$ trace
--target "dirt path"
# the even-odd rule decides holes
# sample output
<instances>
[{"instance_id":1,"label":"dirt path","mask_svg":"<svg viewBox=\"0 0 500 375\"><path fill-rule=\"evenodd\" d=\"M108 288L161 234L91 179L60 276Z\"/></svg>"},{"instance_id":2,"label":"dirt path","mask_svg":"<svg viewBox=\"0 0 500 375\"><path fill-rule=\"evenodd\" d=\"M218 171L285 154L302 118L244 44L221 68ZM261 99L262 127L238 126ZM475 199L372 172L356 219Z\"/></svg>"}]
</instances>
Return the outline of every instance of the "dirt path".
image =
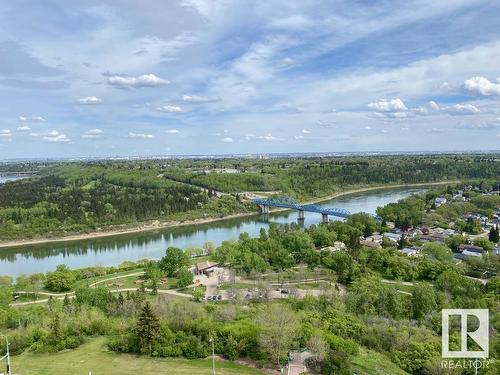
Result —
<instances>
[{"instance_id":1,"label":"dirt path","mask_svg":"<svg viewBox=\"0 0 500 375\"><path fill-rule=\"evenodd\" d=\"M75 298L75 292L61 293L57 293L39 292L38 294L42 295L55 297L55 299L61 300L65 298L66 295L71 299ZM174 290L169 290L157 289L158 294L163 294L170 295L187 298L192 298L193 296L189 294L178 292ZM48 298L34 301L19 302L15 302L10 304L11 307L17 307L35 304L46 303L48 302ZM138 288L123 288L119 289L113 289L109 291L112 293L128 292L133 292L138 290ZM30 294L30 292L26 292L17 292L20 294ZM145 291L147 292L151 292L151 289L146 288Z\"/></svg>"},{"instance_id":2,"label":"dirt path","mask_svg":"<svg viewBox=\"0 0 500 375\"><path fill-rule=\"evenodd\" d=\"M77 241L90 239L123 235L174 227L178 227L194 225L206 224L220 221L257 215L257 212L249 212L219 217L215 217L182 221L173 221L161 222L157 220L153 220L139 224L133 227L125 226L119 229L107 228L110 230L81 234L70 235L58 238L43 238L22 240L4 241L0 241L0 248L6 248L49 243ZM443 182L408 184L381 185L343 191L327 196L301 203L308 204L319 203L343 196L353 194L377 190L404 187L412 187L442 185L460 182L458 181L443 181ZM270 212L277 212L286 211L290 209L274 209Z\"/></svg>"}]
</instances>

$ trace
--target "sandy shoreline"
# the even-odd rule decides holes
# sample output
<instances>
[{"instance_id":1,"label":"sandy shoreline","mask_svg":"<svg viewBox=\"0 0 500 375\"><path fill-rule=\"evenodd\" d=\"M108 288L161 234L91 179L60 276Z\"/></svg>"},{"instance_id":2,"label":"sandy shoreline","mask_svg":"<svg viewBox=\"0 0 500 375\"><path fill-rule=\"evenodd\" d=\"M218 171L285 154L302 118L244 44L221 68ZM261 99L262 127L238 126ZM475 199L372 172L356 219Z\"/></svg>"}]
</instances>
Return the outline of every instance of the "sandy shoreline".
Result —
<instances>
[{"instance_id":1,"label":"sandy shoreline","mask_svg":"<svg viewBox=\"0 0 500 375\"><path fill-rule=\"evenodd\" d=\"M25 240L4 241L0 242L0 248L6 248L49 243L77 241L98 238L123 235L176 227L206 224L214 222L257 215L257 212L250 212L218 217L203 218L184 221L174 221L160 222L156 220L137 225L133 227L103 231L71 235L55 238L40 238ZM376 190L406 187L412 187L440 185L460 182L458 181L445 181L441 182L396 185L389 185L373 186L340 192L324 197L305 202L303 204L309 204L322 202L343 196L353 194ZM289 209L273 209L271 212L287 211Z\"/></svg>"}]
</instances>

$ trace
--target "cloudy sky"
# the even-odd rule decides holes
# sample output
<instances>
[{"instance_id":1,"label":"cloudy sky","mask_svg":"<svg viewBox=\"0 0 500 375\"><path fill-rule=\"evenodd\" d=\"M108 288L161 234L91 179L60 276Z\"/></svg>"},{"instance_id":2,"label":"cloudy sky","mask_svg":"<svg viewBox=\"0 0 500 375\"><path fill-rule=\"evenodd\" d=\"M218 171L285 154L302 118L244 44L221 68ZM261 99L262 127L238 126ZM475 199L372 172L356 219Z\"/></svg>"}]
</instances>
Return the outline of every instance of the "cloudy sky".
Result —
<instances>
[{"instance_id":1,"label":"cloudy sky","mask_svg":"<svg viewBox=\"0 0 500 375\"><path fill-rule=\"evenodd\" d=\"M467 0L343 1L151 0L71 0L5 0L0 3L0 158L232 153L457 150L500 149L500 2Z\"/></svg>"}]
</instances>

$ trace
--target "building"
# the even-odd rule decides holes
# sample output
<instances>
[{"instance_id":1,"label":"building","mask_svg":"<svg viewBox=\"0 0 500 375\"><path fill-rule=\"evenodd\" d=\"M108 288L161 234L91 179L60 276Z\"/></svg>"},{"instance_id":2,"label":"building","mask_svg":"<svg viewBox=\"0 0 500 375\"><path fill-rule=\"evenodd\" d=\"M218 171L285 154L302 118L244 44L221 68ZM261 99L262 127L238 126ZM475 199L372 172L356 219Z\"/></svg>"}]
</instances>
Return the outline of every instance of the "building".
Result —
<instances>
[{"instance_id":1,"label":"building","mask_svg":"<svg viewBox=\"0 0 500 375\"><path fill-rule=\"evenodd\" d=\"M392 233L384 233L383 236L396 243L400 241L402 236L402 234Z\"/></svg>"},{"instance_id":2,"label":"building","mask_svg":"<svg viewBox=\"0 0 500 375\"><path fill-rule=\"evenodd\" d=\"M421 240L424 242L439 242L444 243L445 241L449 236L444 233L430 233L432 234L423 235L421 236Z\"/></svg>"},{"instance_id":3,"label":"building","mask_svg":"<svg viewBox=\"0 0 500 375\"><path fill-rule=\"evenodd\" d=\"M463 257L482 257L482 256L485 251L484 249L478 246L466 244L463 244L458 247L458 250Z\"/></svg>"},{"instance_id":4,"label":"building","mask_svg":"<svg viewBox=\"0 0 500 375\"><path fill-rule=\"evenodd\" d=\"M435 198L435 207L437 208L446 203L447 201L448 200L444 197L439 197Z\"/></svg>"},{"instance_id":5,"label":"building","mask_svg":"<svg viewBox=\"0 0 500 375\"><path fill-rule=\"evenodd\" d=\"M398 250L408 256L419 256L420 254L420 248L416 247L406 247L400 250Z\"/></svg>"},{"instance_id":6,"label":"building","mask_svg":"<svg viewBox=\"0 0 500 375\"><path fill-rule=\"evenodd\" d=\"M381 248L381 244L375 241L367 240L361 240L360 243L361 246L364 246L373 249L377 249Z\"/></svg>"},{"instance_id":7,"label":"building","mask_svg":"<svg viewBox=\"0 0 500 375\"><path fill-rule=\"evenodd\" d=\"M219 267L219 263L207 261L203 261L205 262L200 262L195 265L194 269L194 273L198 275L203 275L201 274L208 276L212 273Z\"/></svg>"},{"instance_id":8,"label":"building","mask_svg":"<svg viewBox=\"0 0 500 375\"><path fill-rule=\"evenodd\" d=\"M364 239L364 240L368 241L372 241L381 244L383 240L383 236L379 234L374 234L365 238Z\"/></svg>"}]
</instances>

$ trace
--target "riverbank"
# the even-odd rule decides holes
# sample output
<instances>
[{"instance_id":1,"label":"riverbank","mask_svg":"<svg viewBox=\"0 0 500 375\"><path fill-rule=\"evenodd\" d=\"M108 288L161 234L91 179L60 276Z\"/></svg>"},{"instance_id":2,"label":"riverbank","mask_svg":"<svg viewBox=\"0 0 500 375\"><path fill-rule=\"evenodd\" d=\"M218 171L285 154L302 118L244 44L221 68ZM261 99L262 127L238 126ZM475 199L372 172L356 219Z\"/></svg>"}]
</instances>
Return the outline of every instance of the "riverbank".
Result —
<instances>
[{"instance_id":1,"label":"riverbank","mask_svg":"<svg viewBox=\"0 0 500 375\"><path fill-rule=\"evenodd\" d=\"M221 217L213 217L182 221L170 221L162 222L155 220L131 226L123 226L119 228L113 227L107 228L107 230L70 235L62 237L46 238L40 238L21 240L6 241L0 242L0 248L8 248L51 243L79 241L98 238L124 235L177 227L207 224L220 221L254 216L259 214L256 212L247 212ZM456 183L460 181L443 181L443 182L408 184L379 185L337 192L331 195L308 201L304 203L310 204L322 202L348 195L361 193L370 191L409 187L421 187ZM289 209L274 209L270 212L279 212L286 211Z\"/></svg>"}]
</instances>

